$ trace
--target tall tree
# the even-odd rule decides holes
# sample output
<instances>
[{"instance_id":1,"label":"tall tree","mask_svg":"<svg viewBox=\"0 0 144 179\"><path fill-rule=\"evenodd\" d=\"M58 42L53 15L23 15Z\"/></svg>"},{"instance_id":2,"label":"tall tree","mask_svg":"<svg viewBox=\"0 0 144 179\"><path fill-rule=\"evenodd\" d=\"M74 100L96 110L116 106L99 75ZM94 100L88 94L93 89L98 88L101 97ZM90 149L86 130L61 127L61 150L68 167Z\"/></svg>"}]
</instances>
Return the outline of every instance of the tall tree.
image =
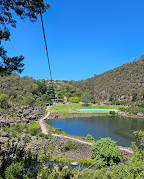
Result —
<instances>
[{"instance_id":1,"label":"tall tree","mask_svg":"<svg viewBox=\"0 0 144 179\"><path fill-rule=\"evenodd\" d=\"M13 57L9 57L7 56L7 52L2 45L2 41L6 41L10 40L10 35L11 35L9 27L11 27L10 26L15 28L16 26L17 21L13 18L15 14L21 18L19 19L24 19L28 17L30 20L31 21L33 22L37 20L37 17L40 12L40 10L43 14L50 6L50 4L48 3L44 3L44 1L42 0L0 0L0 75L8 74L8 75L12 73L14 71L21 73L23 70L24 65L22 62L24 58L23 56L17 57L19 56Z\"/></svg>"},{"instance_id":2,"label":"tall tree","mask_svg":"<svg viewBox=\"0 0 144 179\"><path fill-rule=\"evenodd\" d=\"M89 92L85 91L86 92L83 92L81 96L81 101L85 104L83 105L88 105L89 102L90 104L92 97L92 96Z\"/></svg>"}]
</instances>

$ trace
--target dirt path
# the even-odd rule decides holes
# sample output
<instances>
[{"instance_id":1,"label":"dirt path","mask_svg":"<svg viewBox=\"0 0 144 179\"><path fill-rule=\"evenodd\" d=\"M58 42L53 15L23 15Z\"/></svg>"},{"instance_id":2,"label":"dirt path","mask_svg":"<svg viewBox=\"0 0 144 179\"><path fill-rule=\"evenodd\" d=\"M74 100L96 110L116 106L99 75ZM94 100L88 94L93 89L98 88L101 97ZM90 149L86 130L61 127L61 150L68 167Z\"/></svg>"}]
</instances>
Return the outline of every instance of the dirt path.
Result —
<instances>
[{"instance_id":1,"label":"dirt path","mask_svg":"<svg viewBox=\"0 0 144 179\"><path fill-rule=\"evenodd\" d=\"M47 134L48 134L48 129L45 124L45 121L44 120L49 118L50 112L48 107L47 106L47 111L48 111L46 115L43 117L39 119L39 124L41 128L42 132L42 133ZM57 137L64 138L76 141L77 142L89 145L91 146L93 143L86 141L81 140L73 137L60 134L52 134L52 136ZM129 149L128 148L119 146L120 150L127 152L131 154L134 154L132 153L134 152Z\"/></svg>"},{"instance_id":2,"label":"dirt path","mask_svg":"<svg viewBox=\"0 0 144 179\"><path fill-rule=\"evenodd\" d=\"M48 134L48 130L45 124L45 121L44 120L49 118L50 112L48 109L48 108L47 106L47 111L48 111L46 115L43 117L39 119L38 119L40 127L41 127L42 133L47 134Z\"/></svg>"}]
</instances>

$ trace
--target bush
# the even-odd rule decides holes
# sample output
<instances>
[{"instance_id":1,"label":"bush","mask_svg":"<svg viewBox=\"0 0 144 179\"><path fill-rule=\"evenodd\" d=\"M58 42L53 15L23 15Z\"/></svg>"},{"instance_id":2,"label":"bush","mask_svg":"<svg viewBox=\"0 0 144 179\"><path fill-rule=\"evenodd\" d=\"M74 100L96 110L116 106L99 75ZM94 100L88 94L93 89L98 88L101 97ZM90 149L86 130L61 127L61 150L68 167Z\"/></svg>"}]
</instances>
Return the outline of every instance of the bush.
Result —
<instances>
[{"instance_id":1,"label":"bush","mask_svg":"<svg viewBox=\"0 0 144 179\"><path fill-rule=\"evenodd\" d=\"M73 142L69 140L67 140L61 148L63 151L67 151L71 149L76 149L77 147L77 143L75 142Z\"/></svg>"},{"instance_id":2,"label":"bush","mask_svg":"<svg viewBox=\"0 0 144 179\"><path fill-rule=\"evenodd\" d=\"M86 139L87 140L94 140L93 136L89 134L87 134Z\"/></svg>"},{"instance_id":3,"label":"bush","mask_svg":"<svg viewBox=\"0 0 144 179\"><path fill-rule=\"evenodd\" d=\"M26 135L23 137L24 143L29 143L31 139L32 138L28 135Z\"/></svg>"},{"instance_id":4,"label":"bush","mask_svg":"<svg viewBox=\"0 0 144 179\"><path fill-rule=\"evenodd\" d=\"M33 136L37 135L40 131L40 127L38 123L34 122L32 122L29 126L30 130L29 131L32 136Z\"/></svg>"},{"instance_id":5,"label":"bush","mask_svg":"<svg viewBox=\"0 0 144 179\"><path fill-rule=\"evenodd\" d=\"M102 139L93 144L90 150L91 154L91 157L94 159L96 159L96 163L97 165L103 167L101 166L106 166L113 165L115 163L119 163L121 158L120 156L119 149L116 145L116 141L112 141L111 138L100 138Z\"/></svg>"},{"instance_id":6,"label":"bush","mask_svg":"<svg viewBox=\"0 0 144 179\"><path fill-rule=\"evenodd\" d=\"M47 134L41 133L38 135L42 138L48 139L49 137Z\"/></svg>"},{"instance_id":7,"label":"bush","mask_svg":"<svg viewBox=\"0 0 144 179\"><path fill-rule=\"evenodd\" d=\"M26 98L25 99L26 106L27 105L31 107L33 107L34 106L36 101L35 100L32 96L29 96Z\"/></svg>"},{"instance_id":8,"label":"bush","mask_svg":"<svg viewBox=\"0 0 144 179\"><path fill-rule=\"evenodd\" d=\"M0 97L0 107L3 108L8 108L8 96L5 94L1 94Z\"/></svg>"},{"instance_id":9,"label":"bush","mask_svg":"<svg viewBox=\"0 0 144 179\"><path fill-rule=\"evenodd\" d=\"M55 132L59 134L63 133L62 132L62 129L60 128L56 129L55 128Z\"/></svg>"},{"instance_id":10,"label":"bush","mask_svg":"<svg viewBox=\"0 0 144 179\"><path fill-rule=\"evenodd\" d=\"M119 114L118 113L114 111L110 111L109 113L113 116L119 116Z\"/></svg>"},{"instance_id":11,"label":"bush","mask_svg":"<svg viewBox=\"0 0 144 179\"><path fill-rule=\"evenodd\" d=\"M7 169L6 167L5 175L6 179L10 179L23 178L23 165L20 163L12 163Z\"/></svg>"},{"instance_id":12,"label":"bush","mask_svg":"<svg viewBox=\"0 0 144 179\"><path fill-rule=\"evenodd\" d=\"M67 100L73 103L78 103L80 99L77 97L72 97Z\"/></svg>"}]
</instances>

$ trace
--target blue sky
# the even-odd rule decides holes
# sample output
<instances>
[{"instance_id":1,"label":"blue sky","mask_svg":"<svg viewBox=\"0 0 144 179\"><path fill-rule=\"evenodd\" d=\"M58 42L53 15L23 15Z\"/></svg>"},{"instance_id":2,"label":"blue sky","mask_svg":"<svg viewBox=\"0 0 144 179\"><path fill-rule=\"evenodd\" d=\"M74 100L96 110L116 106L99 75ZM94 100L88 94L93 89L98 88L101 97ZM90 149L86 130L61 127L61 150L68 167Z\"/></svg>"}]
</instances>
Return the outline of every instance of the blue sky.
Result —
<instances>
[{"instance_id":1,"label":"blue sky","mask_svg":"<svg viewBox=\"0 0 144 179\"><path fill-rule=\"evenodd\" d=\"M43 16L51 66L53 79L62 80L79 80L91 77L95 74L99 74L131 61L133 57L139 57L144 54L144 15L143 13L144 1L142 0L88 0L90 1L83 0L49 0L51 7ZM8 55L13 56L20 55L24 56L25 69L21 76L25 76L26 75L31 76L36 79L50 79L49 71L48 67L40 18L39 16L37 22L33 23L28 20L18 20L17 27L14 29L11 28L11 40L3 44L8 51Z\"/></svg>"}]
</instances>

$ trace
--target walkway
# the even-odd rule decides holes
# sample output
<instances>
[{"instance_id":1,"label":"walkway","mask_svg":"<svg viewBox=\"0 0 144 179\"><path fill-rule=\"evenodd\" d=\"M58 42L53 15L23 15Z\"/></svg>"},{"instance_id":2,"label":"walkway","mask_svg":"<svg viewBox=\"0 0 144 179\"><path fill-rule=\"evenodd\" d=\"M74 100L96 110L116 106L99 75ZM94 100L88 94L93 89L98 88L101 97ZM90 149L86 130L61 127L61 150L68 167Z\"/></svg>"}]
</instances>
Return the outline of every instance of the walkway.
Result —
<instances>
[{"instance_id":1,"label":"walkway","mask_svg":"<svg viewBox=\"0 0 144 179\"><path fill-rule=\"evenodd\" d=\"M50 112L48 109L48 108L47 106L47 111L48 111L46 115L43 117L39 119L39 124L41 128L42 132L42 133L47 134L48 134L48 129L45 124L45 121L44 120L49 118ZM60 134L52 134L52 136L57 137L69 139L80 143L85 144L92 146L93 144L93 143L86 141L81 140L73 137ZM125 147L123 147L119 146L120 150L123 151L127 152L128 153L133 154L133 151Z\"/></svg>"}]
</instances>

